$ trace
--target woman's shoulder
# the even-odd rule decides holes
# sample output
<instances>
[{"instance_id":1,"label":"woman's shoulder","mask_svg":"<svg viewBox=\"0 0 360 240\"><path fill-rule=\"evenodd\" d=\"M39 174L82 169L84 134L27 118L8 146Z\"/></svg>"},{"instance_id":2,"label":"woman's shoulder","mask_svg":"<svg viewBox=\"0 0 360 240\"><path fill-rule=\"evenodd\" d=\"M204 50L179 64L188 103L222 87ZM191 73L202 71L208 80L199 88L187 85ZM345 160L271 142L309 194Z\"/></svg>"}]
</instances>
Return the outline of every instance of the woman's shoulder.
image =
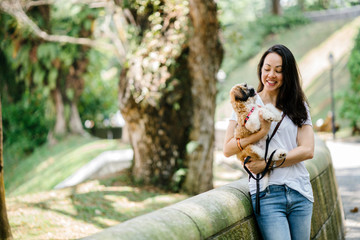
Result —
<instances>
[{"instance_id":1,"label":"woman's shoulder","mask_svg":"<svg viewBox=\"0 0 360 240\"><path fill-rule=\"evenodd\" d=\"M261 105L259 106L264 106L264 104L259 94L256 94L256 104Z\"/></svg>"}]
</instances>

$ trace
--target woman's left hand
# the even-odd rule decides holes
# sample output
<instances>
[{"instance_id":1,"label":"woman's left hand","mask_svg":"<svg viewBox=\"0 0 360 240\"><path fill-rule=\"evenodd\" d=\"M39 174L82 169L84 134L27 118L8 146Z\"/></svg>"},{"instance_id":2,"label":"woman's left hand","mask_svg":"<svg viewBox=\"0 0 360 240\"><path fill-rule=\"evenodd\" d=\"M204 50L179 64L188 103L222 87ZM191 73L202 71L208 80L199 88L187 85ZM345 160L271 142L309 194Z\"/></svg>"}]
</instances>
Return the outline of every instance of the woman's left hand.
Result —
<instances>
[{"instance_id":1,"label":"woman's left hand","mask_svg":"<svg viewBox=\"0 0 360 240\"><path fill-rule=\"evenodd\" d=\"M246 167L253 173L256 174L260 173L265 169L266 165L265 161L262 159L251 159L250 162L246 163Z\"/></svg>"}]
</instances>

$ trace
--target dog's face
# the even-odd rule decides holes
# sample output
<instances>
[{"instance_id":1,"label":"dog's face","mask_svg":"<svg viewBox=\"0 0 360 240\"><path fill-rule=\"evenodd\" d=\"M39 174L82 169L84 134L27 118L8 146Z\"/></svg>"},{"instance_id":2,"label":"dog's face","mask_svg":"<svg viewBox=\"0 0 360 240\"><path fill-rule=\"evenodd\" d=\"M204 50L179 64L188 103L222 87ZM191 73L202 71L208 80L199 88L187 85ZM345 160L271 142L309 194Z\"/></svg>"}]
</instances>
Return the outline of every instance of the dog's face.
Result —
<instances>
[{"instance_id":1,"label":"dog's face","mask_svg":"<svg viewBox=\"0 0 360 240\"><path fill-rule=\"evenodd\" d=\"M254 88L250 87L245 83L241 83L234 86L230 91L230 96L231 102L245 102L250 98L255 96L256 94Z\"/></svg>"}]
</instances>

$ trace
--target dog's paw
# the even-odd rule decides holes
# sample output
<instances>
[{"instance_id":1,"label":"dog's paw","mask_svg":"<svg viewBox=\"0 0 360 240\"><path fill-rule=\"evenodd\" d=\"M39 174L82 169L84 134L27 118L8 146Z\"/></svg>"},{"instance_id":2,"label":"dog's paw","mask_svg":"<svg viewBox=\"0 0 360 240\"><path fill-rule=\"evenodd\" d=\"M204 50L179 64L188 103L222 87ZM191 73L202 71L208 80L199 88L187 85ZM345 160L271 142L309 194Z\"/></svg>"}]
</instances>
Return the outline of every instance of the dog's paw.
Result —
<instances>
[{"instance_id":1,"label":"dog's paw","mask_svg":"<svg viewBox=\"0 0 360 240\"><path fill-rule=\"evenodd\" d=\"M283 149L277 149L274 155L273 160L277 161L279 160L283 160L285 159L287 155L287 151Z\"/></svg>"},{"instance_id":2,"label":"dog's paw","mask_svg":"<svg viewBox=\"0 0 360 240\"><path fill-rule=\"evenodd\" d=\"M269 103L270 104L266 104L264 108L262 110L266 112L267 113L263 114L263 118L268 121L273 121L277 122L281 120L281 114L275 107L275 106Z\"/></svg>"},{"instance_id":3,"label":"dog's paw","mask_svg":"<svg viewBox=\"0 0 360 240\"><path fill-rule=\"evenodd\" d=\"M245 124L245 128L251 132L251 133L255 133L255 132L259 131L261 126L260 125L260 121L256 121L252 119Z\"/></svg>"},{"instance_id":4,"label":"dog's paw","mask_svg":"<svg viewBox=\"0 0 360 240\"><path fill-rule=\"evenodd\" d=\"M276 121L278 121L276 115L269 111L265 109L262 110L263 119L269 122Z\"/></svg>"}]
</instances>

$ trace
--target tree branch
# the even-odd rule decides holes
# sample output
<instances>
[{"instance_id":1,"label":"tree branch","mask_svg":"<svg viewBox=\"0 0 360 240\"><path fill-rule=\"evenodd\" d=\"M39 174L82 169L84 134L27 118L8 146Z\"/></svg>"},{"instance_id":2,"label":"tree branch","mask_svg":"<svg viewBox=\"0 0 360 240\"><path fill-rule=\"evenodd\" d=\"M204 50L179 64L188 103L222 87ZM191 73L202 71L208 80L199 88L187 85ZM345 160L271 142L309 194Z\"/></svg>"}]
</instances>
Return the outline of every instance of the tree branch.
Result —
<instances>
[{"instance_id":1,"label":"tree branch","mask_svg":"<svg viewBox=\"0 0 360 240\"><path fill-rule=\"evenodd\" d=\"M21 4L23 8L26 12L27 11L32 7L44 5L50 5L60 1L52 0L44 0L30 1L22 0ZM70 0L71 4L87 4L91 6L89 7L105 7L108 3L108 1L101 0L95 1L97 0Z\"/></svg>"},{"instance_id":2,"label":"tree branch","mask_svg":"<svg viewBox=\"0 0 360 240\"><path fill-rule=\"evenodd\" d=\"M115 52L118 54L120 59L124 59L126 53L124 48L121 43L120 39L117 39L117 41L114 33L110 34L110 37L114 44L111 44L104 41L90 39L88 38L78 38L65 35L51 35L40 29L36 23L30 19L23 9L24 3L26 9L27 9L33 6L38 6L42 5L53 4L56 0L44 0L25 2L21 2L18 0L14 0L10 1L2 0L0 3L0 10L1 10L11 15L17 19L17 21L29 27L33 31L35 35L46 41L64 43L76 44L88 46L95 48L98 48ZM72 0L72 2L88 4L99 3L105 3L108 5L106 2L102 1L95 2L90 0Z\"/></svg>"}]
</instances>

